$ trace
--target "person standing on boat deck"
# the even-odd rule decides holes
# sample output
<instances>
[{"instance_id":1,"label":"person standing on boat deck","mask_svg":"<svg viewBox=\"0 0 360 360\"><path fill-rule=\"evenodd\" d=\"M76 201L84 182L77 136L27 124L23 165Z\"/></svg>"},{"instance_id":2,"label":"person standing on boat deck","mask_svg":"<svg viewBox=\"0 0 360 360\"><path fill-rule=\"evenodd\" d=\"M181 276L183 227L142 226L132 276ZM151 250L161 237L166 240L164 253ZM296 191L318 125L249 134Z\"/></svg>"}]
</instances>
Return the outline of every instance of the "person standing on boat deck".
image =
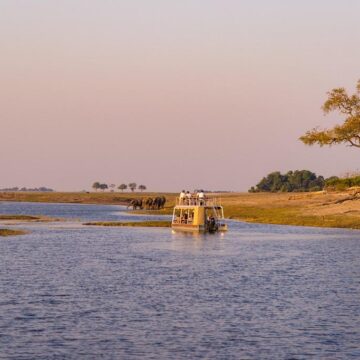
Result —
<instances>
[{"instance_id":1,"label":"person standing on boat deck","mask_svg":"<svg viewBox=\"0 0 360 360\"><path fill-rule=\"evenodd\" d=\"M185 190L182 190L180 194L180 204L184 204L186 195Z\"/></svg>"},{"instance_id":2,"label":"person standing on boat deck","mask_svg":"<svg viewBox=\"0 0 360 360\"><path fill-rule=\"evenodd\" d=\"M186 193L186 199L189 206L191 203L191 194L188 190Z\"/></svg>"},{"instance_id":3,"label":"person standing on boat deck","mask_svg":"<svg viewBox=\"0 0 360 360\"><path fill-rule=\"evenodd\" d=\"M203 190L200 190L200 192L198 192L197 197L198 195L199 203L200 205L204 205L205 199L205 195Z\"/></svg>"},{"instance_id":4,"label":"person standing on boat deck","mask_svg":"<svg viewBox=\"0 0 360 360\"><path fill-rule=\"evenodd\" d=\"M196 205L198 197L197 195L198 191L196 190L195 189L191 195L191 205Z\"/></svg>"}]
</instances>

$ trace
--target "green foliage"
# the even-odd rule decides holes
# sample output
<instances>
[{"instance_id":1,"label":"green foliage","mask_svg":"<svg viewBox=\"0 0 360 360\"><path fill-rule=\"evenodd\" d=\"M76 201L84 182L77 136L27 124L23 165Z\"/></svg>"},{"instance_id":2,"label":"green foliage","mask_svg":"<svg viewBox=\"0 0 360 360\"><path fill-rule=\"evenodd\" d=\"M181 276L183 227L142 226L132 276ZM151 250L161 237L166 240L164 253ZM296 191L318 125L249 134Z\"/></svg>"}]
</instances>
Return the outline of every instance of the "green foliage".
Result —
<instances>
[{"instance_id":1,"label":"green foliage","mask_svg":"<svg viewBox=\"0 0 360 360\"><path fill-rule=\"evenodd\" d=\"M118 189L122 191L122 192L127 189L127 185L125 184L120 184L118 187Z\"/></svg>"},{"instance_id":2,"label":"green foliage","mask_svg":"<svg viewBox=\"0 0 360 360\"><path fill-rule=\"evenodd\" d=\"M144 185L139 185L138 188L141 192L145 190L146 190L146 186Z\"/></svg>"},{"instance_id":3,"label":"green foliage","mask_svg":"<svg viewBox=\"0 0 360 360\"><path fill-rule=\"evenodd\" d=\"M325 184L327 189L334 190L339 190L337 191L345 190L351 187L360 186L360 176L356 176L347 178L341 178L334 176L327 179L326 178Z\"/></svg>"},{"instance_id":4,"label":"green foliage","mask_svg":"<svg viewBox=\"0 0 360 360\"><path fill-rule=\"evenodd\" d=\"M98 182L94 182L92 186L92 188L96 191L102 187L99 186L101 186L100 182L96 181Z\"/></svg>"},{"instance_id":5,"label":"green foliage","mask_svg":"<svg viewBox=\"0 0 360 360\"><path fill-rule=\"evenodd\" d=\"M346 144L350 146L360 148L360 79L357 84L357 89L356 93L349 96L344 88L338 88L334 89L328 93L328 98L322 108L325 114L335 111L346 117L343 124L334 126L333 128L321 130L318 128L314 128L299 138L304 144L309 145L317 144L321 146L327 145L330 146L336 144Z\"/></svg>"},{"instance_id":6,"label":"green foliage","mask_svg":"<svg viewBox=\"0 0 360 360\"><path fill-rule=\"evenodd\" d=\"M104 190L108 189L108 185L104 183L100 184L100 189L104 191Z\"/></svg>"},{"instance_id":7,"label":"green foliage","mask_svg":"<svg viewBox=\"0 0 360 360\"><path fill-rule=\"evenodd\" d=\"M325 184L325 179L321 176L316 176L316 174L310 171L306 170L298 170L294 171L290 171L286 174L282 174L279 172L273 172L269 174L260 181L255 187L251 187L250 192L293 192L314 191L318 191L323 189Z\"/></svg>"}]
</instances>

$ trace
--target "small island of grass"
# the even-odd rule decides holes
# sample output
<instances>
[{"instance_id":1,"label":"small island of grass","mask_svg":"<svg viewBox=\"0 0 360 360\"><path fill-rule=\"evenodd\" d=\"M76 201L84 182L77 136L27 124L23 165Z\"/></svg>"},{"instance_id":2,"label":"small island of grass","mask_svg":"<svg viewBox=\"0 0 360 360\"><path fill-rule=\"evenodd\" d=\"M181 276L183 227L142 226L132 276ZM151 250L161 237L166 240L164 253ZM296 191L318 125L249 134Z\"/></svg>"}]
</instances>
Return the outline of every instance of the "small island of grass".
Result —
<instances>
[{"instance_id":1,"label":"small island of grass","mask_svg":"<svg viewBox=\"0 0 360 360\"><path fill-rule=\"evenodd\" d=\"M29 221L40 220L40 218L39 216L25 215L10 215L6 214L4 215L0 215L0 220L14 220L25 221Z\"/></svg>"},{"instance_id":2,"label":"small island of grass","mask_svg":"<svg viewBox=\"0 0 360 360\"><path fill-rule=\"evenodd\" d=\"M8 236L23 235L27 233L26 231L20 230L4 229L0 229L0 236Z\"/></svg>"},{"instance_id":3,"label":"small island of grass","mask_svg":"<svg viewBox=\"0 0 360 360\"><path fill-rule=\"evenodd\" d=\"M84 225L97 226L104 226L123 227L121 226L130 227L170 227L172 222L168 221L134 221L132 222L92 222L84 223Z\"/></svg>"},{"instance_id":4,"label":"small island of grass","mask_svg":"<svg viewBox=\"0 0 360 360\"><path fill-rule=\"evenodd\" d=\"M60 219L52 218L46 216L38 215L32 215L4 214L0 214L0 221L22 222L45 222L60 221Z\"/></svg>"}]
</instances>

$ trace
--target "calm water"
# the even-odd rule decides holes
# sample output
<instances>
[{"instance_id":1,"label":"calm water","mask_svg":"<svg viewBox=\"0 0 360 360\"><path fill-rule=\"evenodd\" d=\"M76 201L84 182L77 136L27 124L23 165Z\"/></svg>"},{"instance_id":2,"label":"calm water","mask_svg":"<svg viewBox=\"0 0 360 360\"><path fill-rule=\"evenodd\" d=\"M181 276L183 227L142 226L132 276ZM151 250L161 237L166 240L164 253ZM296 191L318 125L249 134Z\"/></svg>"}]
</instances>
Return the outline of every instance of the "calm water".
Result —
<instances>
[{"instance_id":1,"label":"calm water","mask_svg":"<svg viewBox=\"0 0 360 360\"><path fill-rule=\"evenodd\" d=\"M229 222L230 231L224 235L196 236L172 233L169 229L115 228L82 227L79 220L111 220L140 219L144 217L125 214L122 207L107 206L56 204L0 203L0 213L42 214L73 219L65 223L31 224L20 227L32 230L31 234L17 237L0 238L0 359L197 359L360 359L360 231L317 229L248 224Z\"/></svg>"}]
</instances>

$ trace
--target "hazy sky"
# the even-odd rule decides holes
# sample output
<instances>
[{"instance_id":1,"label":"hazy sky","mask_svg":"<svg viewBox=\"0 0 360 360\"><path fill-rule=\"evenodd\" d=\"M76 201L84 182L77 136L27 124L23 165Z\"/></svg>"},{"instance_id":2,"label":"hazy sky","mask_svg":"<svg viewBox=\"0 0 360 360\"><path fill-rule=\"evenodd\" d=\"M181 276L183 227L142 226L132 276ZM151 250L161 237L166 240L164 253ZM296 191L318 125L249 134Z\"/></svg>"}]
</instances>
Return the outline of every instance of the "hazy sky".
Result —
<instances>
[{"instance_id":1,"label":"hazy sky","mask_svg":"<svg viewBox=\"0 0 360 360\"><path fill-rule=\"evenodd\" d=\"M89 188L94 181L119 183L133 181L147 185L149 190L176 190L197 188L239 190L246 190L269 172L279 170L308 169L329 177L360 168L360 150L344 147L322 148L304 146L298 139L305 131L318 125L326 127L342 120L334 116L323 116L320 108L331 88L343 86L353 93L360 74L360 0L279 1L227 0L21 0L1 0L0 5L0 186L48 186L60 190L80 190Z\"/></svg>"}]
</instances>

